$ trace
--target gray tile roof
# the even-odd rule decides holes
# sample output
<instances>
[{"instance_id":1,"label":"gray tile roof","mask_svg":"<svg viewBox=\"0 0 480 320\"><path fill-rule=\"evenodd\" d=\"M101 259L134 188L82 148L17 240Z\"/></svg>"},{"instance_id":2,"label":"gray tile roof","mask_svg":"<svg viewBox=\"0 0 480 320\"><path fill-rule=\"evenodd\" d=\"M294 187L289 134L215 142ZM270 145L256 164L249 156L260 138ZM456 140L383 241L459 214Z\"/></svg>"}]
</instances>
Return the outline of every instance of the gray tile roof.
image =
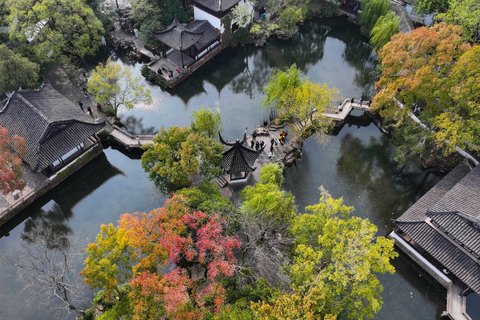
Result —
<instances>
[{"instance_id":1,"label":"gray tile roof","mask_svg":"<svg viewBox=\"0 0 480 320\"><path fill-rule=\"evenodd\" d=\"M475 291L480 294L480 179L480 165L471 170L466 160L460 164L445 177L410 208L394 223L401 233L424 249L427 253Z\"/></svg>"},{"instance_id":2,"label":"gray tile roof","mask_svg":"<svg viewBox=\"0 0 480 320\"><path fill-rule=\"evenodd\" d=\"M431 220L432 223L442 231L450 238L454 241L458 243L476 257L477 259L480 258L480 222L478 218L474 218L462 213L456 212L427 213L426 214Z\"/></svg>"},{"instance_id":3,"label":"gray tile roof","mask_svg":"<svg viewBox=\"0 0 480 320\"><path fill-rule=\"evenodd\" d=\"M173 22L166 30L159 32L152 31L152 34L159 40L164 43L168 46L177 50L181 51L189 48L199 41L203 35L203 30L192 31L188 29L184 26L175 18Z\"/></svg>"},{"instance_id":4,"label":"gray tile roof","mask_svg":"<svg viewBox=\"0 0 480 320\"><path fill-rule=\"evenodd\" d=\"M449 212L458 211L469 215L473 217L480 217L480 165L473 169L473 170L454 186L428 210L432 212Z\"/></svg>"},{"instance_id":5,"label":"gray tile roof","mask_svg":"<svg viewBox=\"0 0 480 320\"><path fill-rule=\"evenodd\" d=\"M423 221L426 217L426 212L450 190L468 173L471 171L470 167L467 162L462 162L449 173L403 214L397 219L400 221ZM450 211L458 211L456 210L447 210Z\"/></svg>"},{"instance_id":6,"label":"gray tile roof","mask_svg":"<svg viewBox=\"0 0 480 320\"><path fill-rule=\"evenodd\" d=\"M220 31L211 25L208 21L204 20L194 20L185 27L193 32L198 32L202 31L203 33L202 37L194 44L199 51L201 51L213 42L218 39L220 35Z\"/></svg>"},{"instance_id":7,"label":"gray tile roof","mask_svg":"<svg viewBox=\"0 0 480 320\"><path fill-rule=\"evenodd\" d=\"M240 0L195 0L194 2L203 6L215 12L222 12L230 9L240 2Z\"/></svg>"},{"instance_id":8,"label":"gray tile roof","mask_svg":"<svg viewBox=\"0 0 480 320\"><path fill-rule=\"evenodd\" d=\"M27 153L22 159L31 166L33 172L40 172L84 141L104 127L105 122L94 122L90 115L85 114L81 109L55 90L47 80L39 90L20 90L14 93L0 113L0 125L6 128L10 135L18 135L24 138L27 146Z\"/></svg>"},{"instance_id":9,"label":"gray tile roof","mask_svg":"<svg viewBox=\"0 0 480 320\"><path fill-rule=\"evenodd\" d=\"M408 222L396 221L395 223L398 227L415 241L420 247L426 251L436 260L449 270L453 274L476 292L480 293L480 264L466 254L425 222Z\"/></svg>"},{"instance_id":10,"label":"gray tile roof","mask_svg":"<svg viewBox=\"0 0 480 320\"><path fill-rule=\"evenodd\" d=\"M226 173L231 174L247 172L253 172L256 168L254 164L259 155L263 152L263 149L257 150L250 149L247 145L246 140L246 135L244 134L243 138L234 142L228 142L223 139L219 133L220 140L228 149L222 153L223 157L221 164L221 167Z\"/></svg>"}]
</instances>

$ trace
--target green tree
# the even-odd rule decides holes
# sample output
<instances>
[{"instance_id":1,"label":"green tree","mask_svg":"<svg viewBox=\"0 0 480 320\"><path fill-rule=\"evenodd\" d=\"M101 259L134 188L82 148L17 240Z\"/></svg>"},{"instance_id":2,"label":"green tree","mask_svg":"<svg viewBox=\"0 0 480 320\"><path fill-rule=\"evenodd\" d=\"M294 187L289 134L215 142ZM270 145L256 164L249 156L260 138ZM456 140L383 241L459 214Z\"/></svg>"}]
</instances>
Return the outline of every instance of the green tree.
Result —
<instances>
[{"instance_id":1,"label":"green tree","mask_svg":"<svg viewBox=\"0 0 480 320\"><path fill-rule=\"evenodd\" d=\"M262 102L264 106L271 106L277 110L280 115L293 120L295 125L294 129L300 133L300 137L305 138L314 133L327 128L332 124L331 120L323 116L328 107L332 107L338 98L338 90L335 88L330 88L325 84L312 83L306 78L300 77L300 73L295 64L285 71L274 70L268 85L263 89L266 96Z\"/></svg>"},{"instance_id":2,"label":"green tree","mask_svg":"<svg viewBox=\"0 0 480 320\"><path fill-rule=\"evenodd\" d=\"M366 34L369 34L375 25L378 19L382 16L386 15L390 10L391 6L391 2L388 0L366 0L362 2L362 11L359 18L359 21L362 27L366 28Z\"/></svg>"},{"instance_id":3,"label":"green tree","mask_svg":"<svg viewBox=\"0 0 480 320\"><path fill-rule=\"evenodd\" d=\"M2 58L0 61L0 93L10 92L19 89L19 87L26 89L33 89L37 83L38 78L39 66L35 63L8 49L6 45L2 44L0 47L0 55Z\"/></svg>"},{"instance_id":4,"label":"green tree","mask_svg":"<svg viewBox=\"0 0 480 320\"><path fill-rule=\"evenodd\" d=\"M193 132L197 132L204 136L208 138L214 138L219 131L223 131L221 124L220 110L216 107L213 111L207 107L202 107L198 110L195 110L192 115L194 120L191 125Z\"/></svg>"},{"instance_id":5,"label":"green tree","mask_svg":"<svg viewBox=\"0 0 480 320\"><path fill-rule=\"evenodd\" d=\"M132 78L132 73L129 67L122 68L122 66L108 59L106 65L99 64L93 72L91 77L88 82L88 90L95 95L96 100L100 103L106 103L111 107L116 115L120 106L131 109L138 103L143 103L150 104L152 100L149 89L144 89L141 81L141 77Z\"/></svg>"},{"instance_id":6,"label":"green tree","mask_svg":"<svg viewBox=\"0 0 480 320\"><path fill-rule=\"evenodd\" d=\"M453 152L456 146L473 150L480 150L480 117L478 112L480 108L480 46L475 46L470 50L466 51L455 64L449 79L451 85L450 90L450 96L453 101L449 108L437 116L435 120L435 129L433 133L436 144L444 146L445 154Z\"/></svg>"},{"instance_id":7,"label":"green tree","mask_svg":"<svg viewBox=\"0 0 480 320\"><path fill-rule=\"evenodd\" d=\"M461 35L466 39L476 43L480 43L480 3L476 0L449 0L450 8L446 13L439 14L435 17L447 23L461 26L463 30Z\"/></svg>"},{"instance_id":8,"label":"green tree","mask_svg":"<svg viewBox=\"0 0 480 320\"><path fill-rule=\"evenodd\" d=\"M400 20L400 17L396 16L393 11L389 11L387 14L380 17L375 24L370 33L370 42L377 51L381 49L385 44L389 42L391 38L394 34L398 33L398 28Z\"/></svg>"},{"instance_id":9,"label":"green tree","mask_svg":"<svg viewBox=\"0 0 480 320\"><path fill-rule=\"evenodd\" d=\"M162 127L157 135L153 139L153 143L144 146L145 151L142 156L141 162L144 170L149 173L149 177L162 191L173 191L181 188L190 186L192 181L190 175L198 172L208 181L221 174L221 169L218 167L222 158L221 154L223 150L222 146L217 142L192 131L192 129L187 127L181 128L173 126L166 130Z\"/></svg>"},{"instance_id":10,"label":"green tree","mask_svg":"<svg viewBox=\"0 0 480 320\"><path fill-rule=\"evenodd\" d=\"M414 2L415 10L419 13L423 14L436 13L442 13L447 11L449 7L449 0L417 0Z\"/></svg>"},{"instance_id":11,"label":"green tree","mask_svg":"<svg viewBox=\"0 0 480 320\"><path fill-rule=\"evenodd\" d=\"M10 25L10 38L25 41L31 41L35 38L34 45L36 49L44 58L49 57L57 61L65 57L82 57L86 55L93 55L97 50L101 44L101 39L104 33L103 25L96 17L92 9L86 5L83 0L26 0L22 1L12 0L6 0L7 5L11 8L9 17Z\"/></svg>"},{"instance_id":12,"label":"green tree","mask_svg":"<svg viewBox=\"0 0 480 320\"><path fill-rule=\"evenodd\" d=\"M91 289L96 288L104 288L107 300L114 300L116 294L121 298L122 296L119 286L132 277L130 264L134 261L133 249L128 245L129 237L125 229L119 228L115 228L111 223L107 226L102 224L100 233L96 236L96 243L89 244L86 250L88 256L85 262L85 267L79 274L85 277L84 281Z\"/></svg>"},{"instance_id":13,"label":"green tree","mask_svg":"<svg viewBox=\"0 0 480 320\"><path fill-rule=\"evenodd\" d=\"M254 186L248 186L241 192L241 196L244 202L241 207L241 211L253 221L259 220L264 221L268 221L271 227L278 231L283 230L288 227L296 215L295 201L293 195L289 192L281 190L280 186L283 182L282 170L283 168L279 163L271 163L263 166L260 173L260 179Z\"/></svg>"},{"instance_id":14,"label":"green tree","mask_svg":"<svg viewBox=\"0 0 480 320\"><path fill-rule=\"evenodd\" d=\"M393 246L393 241L380 236L374 236L378 228L366 219L350 216L354 208L343 205L342 199L334 199L321 187L321 197L319 203L306 208L306 213L297 217L292 224L291 231L295 238L295 243L293 263L289 268L290 280L303 292L309 292L316 287L320 288L325 297L325 306L321 313L324 317L329 314L338 315L343 319L357 319L370 318L381 309L382 302L381 293L382 287L374 273L394 273L394 269L389 260L397 256Z\"/></svg>"}]
</instances>

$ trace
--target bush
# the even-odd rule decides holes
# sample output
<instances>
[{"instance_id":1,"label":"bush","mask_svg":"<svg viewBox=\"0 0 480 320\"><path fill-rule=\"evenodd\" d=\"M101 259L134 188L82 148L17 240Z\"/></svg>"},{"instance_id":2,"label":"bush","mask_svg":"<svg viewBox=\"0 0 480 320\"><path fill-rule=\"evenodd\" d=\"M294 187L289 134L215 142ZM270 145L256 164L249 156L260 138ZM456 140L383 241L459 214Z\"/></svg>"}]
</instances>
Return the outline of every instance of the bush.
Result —
<instances>
[{"instance_id":1,"label":"bush","mask_svg":"<svg viewBox=\"0 0 480 320\"><path fill-rule=\"evenodd\" d=\"M109 117L115 117L116 115L115 110L111 107L107 107L107 109L105 111L105 115Z\"/></svg>"},{"instance_id":2,"label":"bush","mask_svg":"<svg viewBox=\"0 0 480 320\"><path fill-rule=\"evenodd\" d=\"M237 45L243 45L241 46L248 44L251 40L251 34L247 28L243 27L240 27L233 35L232 46L234 47Z\"/></svg>"}]
</instances>

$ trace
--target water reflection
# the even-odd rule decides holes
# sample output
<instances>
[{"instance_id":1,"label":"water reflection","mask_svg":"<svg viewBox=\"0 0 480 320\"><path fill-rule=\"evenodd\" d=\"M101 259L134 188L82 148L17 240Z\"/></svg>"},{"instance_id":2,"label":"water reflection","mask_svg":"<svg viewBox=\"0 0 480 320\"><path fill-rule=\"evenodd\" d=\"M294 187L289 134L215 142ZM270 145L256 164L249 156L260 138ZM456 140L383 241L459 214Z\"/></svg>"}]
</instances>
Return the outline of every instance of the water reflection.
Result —
<instances>
[{"instance_id":1,"label":"water reflection","mask_svg":"<svg viewBox=\"0 0 480 320\"><path fill-rule=\"evenodd\" d=\"M159 131L153 126L145 127L143 123L143 118L139 118L132 115L127 115L129 116L120 116L120 120L121 122L125 127L125 129L129 132L135 132L136 134L145 135L154 135Z\"/></svg>"}]
</instances>

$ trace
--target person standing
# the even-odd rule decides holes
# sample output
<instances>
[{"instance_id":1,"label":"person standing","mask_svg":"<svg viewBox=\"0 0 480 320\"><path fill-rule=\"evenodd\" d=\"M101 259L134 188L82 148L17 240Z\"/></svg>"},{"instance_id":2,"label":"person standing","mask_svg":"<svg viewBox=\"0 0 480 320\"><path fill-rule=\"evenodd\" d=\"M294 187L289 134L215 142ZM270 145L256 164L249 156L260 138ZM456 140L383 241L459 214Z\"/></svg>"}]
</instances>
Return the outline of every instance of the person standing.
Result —
<instances>
[{"instance_id":1,"label":"person standing","mask_svg":"<svg viewBox=\"0 0 480 320\"><path fill-rule=\"evenodd\" d=\"M84 103L83 102L79 100L78 103L83 112L84 112L84 108L83 107Z\"/></svg>"}]
</instances>

